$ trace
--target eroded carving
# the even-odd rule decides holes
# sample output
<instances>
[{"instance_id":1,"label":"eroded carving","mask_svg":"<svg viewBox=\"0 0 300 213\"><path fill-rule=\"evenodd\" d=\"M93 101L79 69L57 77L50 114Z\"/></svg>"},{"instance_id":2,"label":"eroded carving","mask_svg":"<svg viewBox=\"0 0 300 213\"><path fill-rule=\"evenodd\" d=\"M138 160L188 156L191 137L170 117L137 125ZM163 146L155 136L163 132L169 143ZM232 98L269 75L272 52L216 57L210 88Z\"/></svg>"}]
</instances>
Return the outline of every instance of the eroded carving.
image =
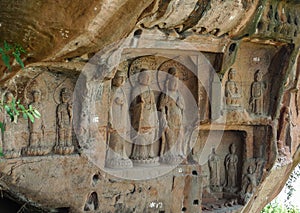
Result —
<instances>
[{"instance_id":1,"label":"eroded carving","mask_svg":"<svg viewBox=\"0 0 300 213\"><path fill-rule=\"evenodd\" d=\"M288 130L290 123L290 119L289 108L284 106L281 110L280 115L279 121L279 125L277 139L277 146L279 157L278 156L278 161L281 163L286 163L290 161L291 159L290 151L290 147L286 145L287 136Z\"/></svg>"},{"instance_id":2,"label":"eroded carving","mask_svg":"<svg viewBox=\"0 0 300 213\"><path fill-rule=\"evenodd\" d=\"M168 70L169 74L168 79L166 82L166 94L164 93L161 94L159 100L159 109L162 113L161 126L163 130L161 154L163 162L174 164L180 163L187 154L187 145L184 141L184 130L182 125L183 119L184 102L183 98L178 90L178 71L173 67Z\"/></svg>"},{"instance_id":3,"label":"eroded carving","mask_svg":"<svg viewBox=\"0 0 300 213\"><path fill-rule=\"evenodd\" d=\"M106 166L113 168L127 168L132 167L132 162L128 157L126 151L126 142L124 138L126 134L127 126L131 124L128 124L129 118L127 118L128 112L128 107L126 95L122 87L125 81L126 73L118 70L115 75L116 76L112 79L111 96L111 103L109 115L109 126L108 124L109 132L108 143L109 147L106 158Z\"/></svg>"},{"instance_id":4,"label":"eroded carving","mask_svg":"<svg viewBox=\"0 0 300 213\"><path fill-rule=\"evenodd\" d=\"M266 86L264 82L262 80L262 75L260 70L257 70L254 75L254 82L252 82L251 87L251 95L249 103L251 112L256 115L263 115L264 113L264 92L266 88Z\"/></svg>"},{"instance_id":5,"label":"eroded carving","mask_svg":"<svg viewBox=\"0 0 300 213\"><path fill-rule=\"evenodd\" d=\"M230 152L225 158L225 162L226 178L226 182L225 191L234 192L238 191L237 190L237 171L238 157L236 154L236 148L235 144L231 144L229 149L230 151Z\"/></svg>"},{"instance_id":6,"label":"eroded carving","mask_svg":"<svg viewBox=\"0 0 300 213\"><path fill-rule=\"evenodd\" d=\"M210 187L212 191L219 192L222 190L220 182L220 159L218 155L216 153L215 148L212 148L212 152L209 156L208 160L208 164L210 173Z\"/></svg>"},{"instance_id":7,"label":"eroded carving","mask_svg":"<svg viewBox=\"0 0 300 213\"><path fill-rule=\"evenodd\" d=\"M141 71L138 75L138 82L132 91L132 101L130 109L131 113L131 120L132 126L135 131L132 135L132 139L134 143L131 158L134 164L149 164L158 165L158 158L153 149L153 144L157 137L158 118L155 99L153 91L151 90L149 86L151 83L151 77L149 71L145 70L141 70Z\"/></svg>"},{"instance_id":8,"label":"eroded carving","mask_svg":"<svg viewBox=\"0 0 300 213\"><path fill-rule=\"evenodd\" d=\"M229 110L236 110L241 108L241 92L238 85L235 80L236 72L236 70L235 69L231 68L228 73L228 79L225 84L225 91L226 109Z\"/></svg>"},{"instance_id":9,"label":"eroded carving","mask_svg":"<svg viewBox=\"0 0 300 213\"><path fill-rule=\"evenodd\" d=\"M257 177L255 173L255 165L249 165L248 169L247 170L247 175L246 173L243 179L243 184L242 189L240 193L241 193L241 200L243 204L246 204L249 200L253 194L256 190L257 184Z\"/></svg>"},{"instance_id":10,"label":"eroded carving","mask_svg":"<svg viewBox=\"0 0 300 213\"><path fill-rule=\"evenodd\" d=\"M43 155L48 154L51 150L50 148L45 145L44 138L44 131L45 129L43 115L43 106L41 102L41 93L39 90L36 90L32 91L32 101L29 105L33 106L32 107L40 112L41 116L39 119L35 119L34 123L29 120L28 119L29 135L29 146L25 149L25 153L30 156Z\"/></svg>"},{"instance_id":11,"label":"eroded carving","mask_svg":"<svg viewBox=\"0 0 300 213\"><path fill-rule=\"evenodd\" d=\"M57 106L56 116L57 120L57 143L54 148L54 152L60 154L69 154L73 152L74 151L74 147L72 141L72 119L73 117L72 112L71 93L68 88L62 88L60 92L60 99L61 103Z\"/></svg>"},{"instance_id":12,"label":"eroded carving","mask_svg":"<svg viewBox=\"0 0 300 213\"><path fill-rule=\"evenodd\" d=\"M15 142L15 137L14 133L16 129L16 123L12 122L10 117L6 111L4 111L3 114L3 122L5 131L2 134L3 150L3 154L5 158L15 158L19 156L20 156L20 150L16 147ZM14 98L14 96L12 92L8 91L5 94L5 98L4 102L6 105L10 105L12 102Z\"/></svg>"}]
</instances>

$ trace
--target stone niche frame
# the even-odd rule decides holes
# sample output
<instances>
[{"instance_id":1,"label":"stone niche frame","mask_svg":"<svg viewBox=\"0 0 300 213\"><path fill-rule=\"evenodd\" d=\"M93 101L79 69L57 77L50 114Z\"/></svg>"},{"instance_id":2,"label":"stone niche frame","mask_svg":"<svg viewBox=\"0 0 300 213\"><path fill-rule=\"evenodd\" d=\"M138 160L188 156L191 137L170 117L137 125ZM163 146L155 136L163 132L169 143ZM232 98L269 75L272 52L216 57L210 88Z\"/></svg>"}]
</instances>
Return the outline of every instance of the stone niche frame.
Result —
<instances>
[{"instance_id":1,"label":"stone niche frame","mask_svg":"<svg viewBox=\"0 0 300 213\"><path fill-rule=\"evenodd\" d=\"M268 162L270 161L270 151L272 148L272 142L274 138L274 135L270 126L266 126L262 125L263 126L249 125L235 125L233 124L224 126L217 124L208 125L210 124L200 125L199 131L223 131L225 132L230 131L242 133L244 137L244 142L243 146L244 146L243 160L246 162L253 158L264 158L265 161ZM202 153L210 153L212 150L201 150ZM203 147L203 144L200 144L200 147ZM265 133L262 136L261 133Z\"/></svg>"}]
</instances>

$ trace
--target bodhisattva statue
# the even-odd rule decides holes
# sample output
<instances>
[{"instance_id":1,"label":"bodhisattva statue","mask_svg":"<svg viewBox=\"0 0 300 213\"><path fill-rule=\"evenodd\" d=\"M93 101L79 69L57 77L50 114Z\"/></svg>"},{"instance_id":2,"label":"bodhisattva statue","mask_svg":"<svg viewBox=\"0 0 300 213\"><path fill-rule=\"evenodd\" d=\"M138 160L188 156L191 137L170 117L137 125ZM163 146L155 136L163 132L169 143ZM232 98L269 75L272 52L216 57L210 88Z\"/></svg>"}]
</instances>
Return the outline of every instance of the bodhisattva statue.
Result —
<instances>
[{"instance_id":1,"label":"bodhisattva statue","mask_svg":"<svg viewBox=\"0 0 300 213\"><path fill-rule=\"evenodd\" d=\"M138 81L132 91L132 101L130 109L131 113L131 122L132 126L135 131L132 135L132 140L134 143L131 158L134 164L149 164L158 165L158 159L157 154L154 154L153 143L156 142L158 126L159 125L154 93L149 86L151 83L151 77L147 70L141 70L138 77Z\"/></svg>"},{"instance_id":2,"label":"bodhisattva statue","mask_svg":"<svg viewBox=\"0 0 300 213\"><path fill-rule=\"evenodd\" d=\"M29 145L25 150L26 154L29 155L35 156L36 155L42 155L47 154L47 150L44 143L44 137L43 139L44 134L44 130L45 128L43 120L43 112L42 114L43 107L41 103L41 92L38 90L34 90L32 93L33 100L29 105L33 106L32 107L40 112L41 116L39 119L35 119L34 123L29 120L28 119L29 135Z\"/></svg>"},{"instance_id":3,"label":"bodhisattva statue","mask_svg":"<svg viewBox=\"0 0 300 213\"><path fill-rule=\"evenodd\" d=\"M243 181L243 185L242 189L240 193L241 199L244 205L245 204L249 201L249 200L255 191L257 186L257 178L255 173L255 169L253 165L250 165L248 168L247 172L249 172L244 176Z\"/></svg>"},{"instance_id":4,"label":"bodhisattva statue","mask_svg":"<svg viewBox=\"0 0 300 213\"><path fill-rule=\"evenodd\" d=\"M167 163L174 164L180 163L186 156L188 148L184 142L183 116L184 105L184 101L178 89L178 71L174 68L170 68L169 71L168 79L166 82L166 93L161 93L159 100L159 105L158 109L162 112L161 126L163 130L161 151L160 155L163 161Z\"/></svg>"},{"instance_id":5,"label":"bodhisattva statue","mask_svg":"<svg viewBox=\"0 0 300 213\"><path fill-rule=\"evenodd\" d=\"M5 110L3 113L3 122L5 131L2 133L3 153L4 157L7 158L14 158L20 156L20 150L17 149L15 143L15 136L14 136L16 128L16 124L13 122L11 122L11 118L10 117ZM10 105L12 102L14 97L13 95L10 91L6 92L4 102L6 105Z\"/></svg>"},{"instance_id":6,"label":"bodhisattva statue","mask_svg":"<svg viewBox=\"0 0 300 213\"><path fill-rule=\"evenodd\" d=\"M260 70L257 70L254 75L254 82L252 82L251 87L251 95L249 103L250 105L250 111L256 115L262 115L264 112L263 106L264 104L264 92L266 88L266 86L262 80L262 76Z\"/></svg>"},{"instance_id":7,"label":"bodhisattva statue","mask_svg":"<svg viewBox=\"0 0 300 213\"><path fill-rule=\"evenodd\" d=\"M72 104L70 101L71 97L71 93L70 92L67 88L63 88L61 91L60 96L61 103L57 106L56 116L57 122L57 143L54 148L54 152L60 154L69 154L73 152L74 151L74 147L72 141L72 117L73 119L72 112Z\"/></svg>"},{"instance_id":8,"label":"bodhisattva statue","mask_svg":"<svg viewBox=\"0 0 300 213\"><path fill-rule=\"evenodd\" d=\"M236 192L237 188L237 171L238 157L236 154L236 148L235 144L231 144L230 147L230 153L225 157L225 161L226 179L226 185L225 187L226 191L232 192Z\"/></svg>"},{"instance_id":9,"label":"bodhisattva statue","mask_svg":"<svg viewBox=\"0 0 300 213\"><path fill-rule=\"evenodd\" d=\"M208 163L210 174L210 187L212 191L216 192L220 192L222 188L221 189L220 182L220 159L218 155L216 153L215 148L212 148L212 152L209 156L208 159Z\"/></svg>"},{"instance_id":10,"label":"bodhisattva statue","mask_svg":"<svg viewBox=\"0 0 300 213\"><path fill-rule=\"evenodd\" d=\"M129 124L129 117L128 112L129 112L126 95L122 87L125 81L126 77L126 73L118 70L112 80L111 95L111 104L109 114L108 132L109 130L108 139L108 144L109 146L106 157L106 167L117 168L127 168L132 167L132 162L128 157L126 151L126 145L125 147L126 142L124 138L127 132L127 128Z\"/></svg>"},{"instance_id":11,"label":"bodhisattva statue","mask_svg":"<svg viewBox=\"0 0 300 213\"><path fill-rule=\"evenodd\" d=\"M235 69L231 68L229 71L228 75L228 79L225 84L225 97L227 109L236 109L241 107L241 96L238 85L235 80L236 73Z\"/></svg>"}]
</instances>

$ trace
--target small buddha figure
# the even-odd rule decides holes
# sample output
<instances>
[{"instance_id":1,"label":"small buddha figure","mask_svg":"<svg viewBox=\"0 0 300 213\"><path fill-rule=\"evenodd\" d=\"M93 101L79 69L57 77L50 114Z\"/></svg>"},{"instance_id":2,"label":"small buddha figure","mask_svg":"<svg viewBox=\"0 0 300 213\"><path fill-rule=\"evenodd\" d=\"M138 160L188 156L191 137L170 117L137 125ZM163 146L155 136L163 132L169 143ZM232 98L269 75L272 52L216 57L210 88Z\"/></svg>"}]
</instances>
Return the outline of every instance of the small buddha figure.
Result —
<instances>
[{"instance_id":1,"label":"small buddha figure","mask_svg":"<svg viewBox=\"0 0 300 213\"><path fill-rule=\"evenodd\" d=\"M226 185L225 189L230 192L235 192L237 189L237 171L238 157L236 154L236 148L235 144L231 144L230 147L230 152L225 158L225 162L226 180Z\"/></svg>"},{"instance_id":2,"label":"small buddha figure","mask_svg":"<svg viewBox=\"0 0 300 213\"><path fill-rule=\"evenodd\" d=\"M256 190L257 184L257 178L255 173L255 169L253 165L250 165L248 168L247 173L244 177L243 180L243 184L242 189L240 193L243 203L244 204L246 204L249 200L253 194Z\"/></svg>"},{"instance_id":3,"label":"small buddha figure","mask_svg":"<svg viewBox=\"0 0 300 213\"><path fill-rule=\"evenodd\" d=\"M254 81L251 85L251 95L249 103L250 105L250 111L256 115L262 115L264 112L263 108L264 102L264 92L266 88L265 84L262 81L262 76L260 70L257 70L254 75Z\"/></svg>"},{"instance_id":4,"label":"small buddha figure","mask_svg":"<svg viewBox=\"0 0 300 213\"><path fill-rule=\"evenodd\" d=\"M6 111L4 109L3 114L3 123L5 131L2 133L3 153L4 157L7 158L14 158L20 156L20 150L17 149L15 143L15 138L14 134L16 129L16 123L12 122L10 117ZM14 98L13 94L9 91L5 93L5 98L4 102L5 104L10 106Z\"/></svg>"},{"instance_id":5,"label":"small buddha figure","mask_svg":"<svg viewBox=\"0 0 300 213\"><path fill-rule=\"evenodd\" d=\"M164 130L163 132L162 143L161 156L165 155L164 158L167 163L172 163L176 164L182 162L183 158L187 156L187 150L188 148L184 142L183 118L184 102L183 98L178 89L178 71L173 67L169 69L168 81L167 79L166 84L166 93L162 93L159 98L159 105L158 109L162 112L162 118L161 125Z\"/></svg>"},{"instance_id":6,"label":"small buddha figure","mask_svg":"<svg viewBox=\"0 0 300 213\"><path fill-rule=\"evenodd\" d=\"M229 71L228 75L228 79L225 84L225 97L227 108L232 109L241 107L241 96L238 85L235 81L236 72L235 69L231 68Z\"/></svg>"},{"instance_id":7,"label":"small buddha figure","mask_svg":"<svg viewBox=\"0 0 300 213\"><path fill-rule=\"evenodd\" d=\"M33 106L32 107L40 112L41 116L39 119L35 119L34 123L29 120L28 119L29 135L29 145L25 150L28 156L29 155L41 155L46 154L46 148L44 144L44 138L43 138L45 126L44 125L43 117L42 113L43 107L41 101L41 92L38 90L34 90L32 93L33 100L29 105Z\"/></svg>"},{"instance_id":8,"label":"small buddha figure","mask_svg":"<svg viewBox=\"0 0 300 213\"><path fill-rule=\"evenodd\" d=\"M112 80L111 95L111 104L110 108L109 117L108 132L109 130L108 142L109 148L107 152L106 159L106 166L113 168L127 168L132 167L132 161L128 157L126 151L126 143L125 138L127 128L129 124L129 111L127 102L127 98L122 86L125 82L126 77L126 73L118 70Z\"/></svg>"},{"instance_id":9,"label":"small buddha figure","mask_svg":"<svg viewBox=\"0 0 300 213\"><path fill-rule=\"evenodd\" d=\"M61 103L57 106L56 116L57 122L57 143L54 148L54 152L60 154L69 154L73 152L74 151L74 147L72 141L72 117L73 119L72 110L72 103L70 102L71 96L71 94L67 88L63 88L61 91L60 96Z\"/></svg>"},{"instance_id":10,"label":"small buddha figure","mask_svg":"<svg viewBox=\"0 0 300 213\"><path fill-rule=\"evenodd\" d=\"M133 100L130 107L131 115L131 122L132 126L135 131L132 135L132 139L134 143L131 158L135 164L149 164L158 165L158 158L156 153L154 153L153 145L156 141L158 128L159 125L154 93L150 88L151 81L151 77L147 70L143 70L139 73L137 85L133 89L131 95Z\"/></svg>"}]
</instances>

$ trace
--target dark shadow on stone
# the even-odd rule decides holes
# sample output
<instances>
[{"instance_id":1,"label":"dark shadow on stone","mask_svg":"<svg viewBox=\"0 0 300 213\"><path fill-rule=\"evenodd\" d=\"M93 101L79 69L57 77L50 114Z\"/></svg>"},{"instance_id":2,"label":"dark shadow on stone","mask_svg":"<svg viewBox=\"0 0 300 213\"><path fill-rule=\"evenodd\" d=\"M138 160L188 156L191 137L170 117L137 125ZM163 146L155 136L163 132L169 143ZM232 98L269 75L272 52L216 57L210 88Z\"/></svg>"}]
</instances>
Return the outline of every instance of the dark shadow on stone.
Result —
<instances>
[{"instance_id":1,"label":"dark shadow on stone","mask_svg":"<svg viewBox=\"0 0 300 213\"><path fill-rule=\"evenodd\" d=\"M23 206L7 198L3 197L1 198L0 199L0 212L3 213L13 213L18 212L18 210Z\"/></svg>"},{"instance_id":2,"label":"dark shadow on stone","mask_svg":"<svg viewBox=\"0 0 300 213\"><path fill-rule=\"evenodd\" d=\"M9 194L7 198L5 192L4 197L0 197L0 213L47 213L51 211L51 212L56 213L67 213L71 210L70 209L69 207L64 207L48 210L39 208L28 203L19 203L15 201L14 200L14 199L9 197Z\"/></svg>"},{"instance_id":3,"label":"dark shadow on stone","mask_svg":"<svg viewBox=\"0 0 300 213\"><path fill-rule=\"evenodd\" d=\"M98 201L98 196L96 192L92 192L90 196L88 198L84 207L84 211L92 211L97 210L99 206Z\"/></svg>"}]
</instances>

